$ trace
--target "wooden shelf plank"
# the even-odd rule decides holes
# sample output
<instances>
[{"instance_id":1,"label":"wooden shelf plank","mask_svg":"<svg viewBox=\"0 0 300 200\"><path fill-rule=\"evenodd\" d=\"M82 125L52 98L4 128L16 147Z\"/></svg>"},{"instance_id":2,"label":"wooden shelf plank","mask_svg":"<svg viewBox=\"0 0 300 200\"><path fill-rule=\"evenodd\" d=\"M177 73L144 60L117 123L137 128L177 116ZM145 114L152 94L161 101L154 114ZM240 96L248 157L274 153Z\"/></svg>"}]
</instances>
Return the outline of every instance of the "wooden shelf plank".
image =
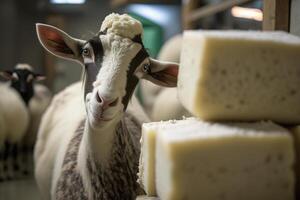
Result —
<instances>
[{"instance_id":1,"label":"wooden shelf plank","mask_svg":"<svg viewBox=\"0 0 300 200\"><path fill-rule=\"evenodd\" d=\"M201 2L201 0L183 0L182 3L182 26L184 30L190 29L194 29L196 28L196 24L193 22L189 20L189 16L191 12L192 12L198 8Z\"/></svg>"},{"instance_id":2,"label":"wooden shelf plank","mask_svg":"<svg viewBox=\"0 0 300 200\"><path fill-rule=\"evenodd\" d=\"M289 32L290 26L289 28L290 20L290 4L291 4L290 0L264 0L263 16L263 30L281 30Z\"/></svg>"},{"instance_id":3,"label":"wooden shelf plank","mask_svg":"<svg viewBox=\"0 0 300 200\"><path fill-rule=\"evenodd\" d=\"M213 15L219 12L221 12L233 7L234 6L236 6L253 1L254 0L228 0L226 1L222 1L218 3L207 5L195 10L189 14L191 15L188 16L188 20L193 22L198 20L201 18L208 16Z\"/></svg>"}]
</instances>

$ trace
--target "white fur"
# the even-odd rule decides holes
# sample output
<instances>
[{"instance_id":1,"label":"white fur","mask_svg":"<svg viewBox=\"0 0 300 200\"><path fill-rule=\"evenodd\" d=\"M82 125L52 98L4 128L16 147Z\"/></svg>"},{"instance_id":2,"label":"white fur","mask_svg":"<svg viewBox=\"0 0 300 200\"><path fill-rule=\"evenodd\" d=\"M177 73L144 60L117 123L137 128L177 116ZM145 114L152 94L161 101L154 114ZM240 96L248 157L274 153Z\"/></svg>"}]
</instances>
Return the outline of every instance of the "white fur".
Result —
<instances>
[{"instance_id":1,"label":"white fur","mask_svg":"<svg viewBox=\"0 0 300 200\"><path fill-rule=\"evenodd\" d=\"M0 86L0 92L1 96L0 101L0 151L9 150L4 146L4 142L7 142L11 144L18 145L22 142L21 141L25 134L29 124L29 114L25 104L23 100L19 95L17 91L16 91L7 84L1 83ZM4 174L3 168L4 162L0 162L0 177L5 179L5 178L9 177L11 178L16 176L12 170L12 163L13 157L12 159L11 154L8 159L5 161L6 165L8 168Z\"/></svg>"},{"instance_id":2,"label":"white fur","mask_svg":"<svg viewBox=\"0 0 300 200\"><path fill-rule=\"evenodd\" d=\"M0 151L1 151L4 145L6 133L6 128L5 119L3 115L0 115ZM2 109L3 109L0 105L0 113L3 113Z\"/></svg>"},{"instance_id":3,"label":"white fur","mask_svg":"<svg viewBox=\"0 0 300 200\"><path fill-rule=\"evenodd\" d=\"M111 146L114 135L115 135L116 127L123 115L123 104L120 102L126 93L125 89L127 80L127 72L129 69L129 65L131 61L142 47L141 45L119 35L117 35L113 31L105 35L100 36L104 51L104 56L101 69L94 84L93 92L87 95L86 102L87 121L85 125L85 129L82 143L81 141L79 152L79 169L82 175L83 179L89 179L88 174L86 169L87 153L88 150L92 152L95 159L104 166L109 158L112 146ZM98 111L99 105L95 97L97 93L105 99L111 99L119 98L119 101L117 105L108 109L103 112L103 119L112 119L109 121L100 121L95 118L95 115ZM132 98L132 103L129 103L128 108L126 112L129 113L139 119L141 123L149 120L146 116L143 110L136 99ZM87 191L90 191L90 185L85 185ZM131 30L135 30L135 25L133 25ZM85 184L89 182L85 180Z\"/></svg>"},{"instance_id":4,"label":"white fur","mask_svg":"<svg viewBox=\"0 0 300 200\"><path fill-rule=\"evenodd\" d=\"M109 144L115 134L111 134L116 130L116 125L123 116L123 108L122 99L126 92L125 90L127 78L127 72L131 61L141 48L140 44L135 43L129 39L137 34L141 34L142 30L141 24L136 20L125 15L110 14L104 21L101 27L101 31L107 29L107 35L99 35L103 46L104 54L102 66L96 80L93 84L93 90L83 98L83 92L79 83L73 85L56 95L43 117L39 131L35 151L35 174L41 193L47 198L53 197L58 179L60 175L63 161L69 142L76 130L82 120L86 119L82 142L80 144L78 159L78 169L84 179L90 179L86 174L87 149L93 153L95 159L104 165L106 160L109 159L109 154L111 147ZM140 120L140 123L149 121L146 115L136 99L133 98L129 103L127 111ZM119 99L118 104L103 111L97 99L97 94L106 100ZM91 186L85 185L88 191ZM97 116L101 112L101 119ZM109 121L104 120L109 119Z\"/></svg>"},{"instance_id":5,"label":"white fur","mask_svg":"<svg viewBox=\"0 0 300 200\"><path fill-rule=\"evenodd\" d=\"M126 14L121 15L114 13L112 13L106 17L102 23L101 29L100 30L102 31L107 30L107 33L111 33L116 34L123 37L127 38L131 38L131 39L135 36L139 34L142 34L143 32L142 24L138 21Z\"/></svg>"},{"instance_id":6,"label":"white fur","mask_svg":"<svg viewBox=\"0 0 300 200\"><path fill-rule=\"evenodd\" d=\"M29 123L29 114L25 105L25 104L17 92L13 89L7 84L0 84L0 91L1 97L0 99L1 115L5 125L6 125L6 131L1 134L5 135L1 137L3 138L4 137L7 141L11 143L15 143L21 141L21 140L25 134L26 131Z\"/></svg>"},{"instance_id":7,"label":"white fur","mask_svg":"<svg viewBox=\"0 0 300 200\"><path fill-rule=\"evenodd\" d=\"M82 93L82 83L75 83L56 95L54 97L51 103L42 118L37 138L37 142L35 146L34 161L35 159L35 176L41 193L45 199L50 199L50 194L52 182L54 183L60 173L61 165L65 154L66 148L74 132L77 128L79 124L85 117L84 103Z\"/></svg>"},{"instance_id":8,"label":"white fur","mask_svg":"<svg viewBox=\"0 0 300 200\"><path fill-rule=\"evenodd\" d=\"M90 178L86 168L86 159L87 153L86 155L87 149L89 149L90 148L88 139L87 137L84 137L82 142L80 147L80 151L78 160L79 164L79 169L81 169L81 173L83 178L83 181L88 192L91 188L90 184L89 186L90 181L87 180L90 179ZM134 95L128 105L127 110L126 112L138 119L140 124L147 122L151 122L149 118L146 114L139 101ZM98 140L97 139L93 140L97 143L93 145L102 146L106 146L108 147L109 141L110 140L109 136L114 135L110 133L103 141L103 135L99 135L100 136ZM101 150L108 153L108 152L110 148L105 148L107 149L102 148ZM86 132L84 136L87 136L91 133L87 134L86 135ZM108 129L107 131L113 131ZM106 161L103 159L102 157L102 161ZM97 133L101 134L101 132ZM101 162L104 163L105 165L105 162ZM105 145L100 145L103 144ZM99 154L102 155L104 154Z\"/></svg>"},{"instance_id":9,"label":"white fur","mask_svg":"<svg viewBox=\"0 0 300 200\"><path fill-rule=\"evenodd\" d=\"M85 140L91 143L82 143L81 146L88 145L93 149L95 158L101 163L105 163L106 160L111 148L110 144L115 130L115 127L122 117L123 109L123 105L121 101L126 92L125 90L127 78L127 72L131 61L141 48L141 45L130 40L122 37L113 33L100 36L104 51L104 56L102 66L95 82L92 94L88 95L86 99L86 105L88 125L85 130L85 135L91 138ZM110 100L118 98L119 100L117 105L108 109L103 112L103 119L112 119L108 122L99 120L94 116L98 113L99 104L95 97L97 93L105 99L110 99ZM80 152L86 150L82 147ZM131 28L134 29L135 25Z\"/></svg>"},{"instance_id":10,"label":"white fur","mask_svg":"<svg viewBox=\"0 0 300 200\"><path fill-rule=\"evenodd\" d=\"M143 103L147 109L146 109L150 115L152 120L155 121L174 119L180 119L184 116L191 116L183 107L179 101L177 97L177 88L166 88L159 86L147 81L141 81L141 91L142 95ZM159 53L158 58L159 60L180 63L180 56L182 40L182 35L176 35L167 41L163 46Z\"/></svg>"},{"instance_id":11,"label":"white fur","mask_svg":"<svg viewBox=\"0 0 300 200\"><path fill-rule=\"evenodd\" d=\"M21 176L25 171L29 172L32 171L32 158L30 150L35 143L37 131L42 113L44 112L50 101L49 90L44 86L37 84L34 85L34 90L35 92L29 103L28 108L25 104L24 101L17 91L7 83L5 83L0 85L0 91L1 95L0 102L0 151L8 151L9 153L6 163L9 167L8 171L2 178L6 176L10 178L15 178ZM15 69L19 69L32 71L32 67L27 64L17 64ZM18 162L19 167L18 171L13 170L12 161ZM2 144L6 141L15 147L8 147L4 149ZM12 154L12 148L17 151L17 156L15 159ZM33 76L29 75L29 77L33 79ZM25 151L25 146L27 150Z\"/></svg>"},{"instance_id":12,"label":"white fur","mask_svg":"<svg viewBox=\"0 0 300 200\"><path fill-rule=\"evenodd\" d=\"M15 69L24 69L22 70L26 69L30 71L33 71L32 67L29 65L24 63L20 63L16 65Z\"/></svg>"},{"instance_id":13,"label":"white fur","mask_svg":"<svg viewBox=\"0 0 300 200\"><path fill-rule=\"evenodd\" d=\"M185 110L181 104L177 96L177 88L166 88L161 91L157 96L154 102L151 116L153 121L157 121L175 119L182 119L183 116L190 116L190 113Z\"/></svg>"},{"instance_id":14,"label":"white fur","mask_svg":"<svg viewBox=\"0 0 300 200\"><path fill-rule=\"evenodd\" d=\"M176 35L164 43L158 55L158 60L179 63L180 59L181 46L182 40L182 35ZM145 80L141 80L141 84L140 84L143 103L145 107L149 114L154 112L152 110L156 98L159 93L165 88L160 86L156 85L151 82Z\"/></svg>"},{"instance_id":15,"label":"white fur","mask_svg":"<svg viewBox=\"0 0 300 200\"><path fill-rule=\"evenodd\" d=\"M158 59L162 61L166 61L179 63L180 61L180 57L182 42L182 36L181 34L179 35L174 36L165 42L160 51L158 55Z\"/></svg>"},{"instance_id":16,"label":"white fur","mask_svg":"<svg viewBox=\"0 0 300 200\"><path fill-rule=\"evenodd\" d=\"M34 145L35 141L36 141L36 137L40 123L42 115L45 111L50 103L52 95L48 88L46 86L39 84L35 83L37 84L34 84L34 95L29 102L28 109L30 116L30 124L27 130L27 132L24 139L24 143L31 146Z\"/></svg>"}]
</instances>

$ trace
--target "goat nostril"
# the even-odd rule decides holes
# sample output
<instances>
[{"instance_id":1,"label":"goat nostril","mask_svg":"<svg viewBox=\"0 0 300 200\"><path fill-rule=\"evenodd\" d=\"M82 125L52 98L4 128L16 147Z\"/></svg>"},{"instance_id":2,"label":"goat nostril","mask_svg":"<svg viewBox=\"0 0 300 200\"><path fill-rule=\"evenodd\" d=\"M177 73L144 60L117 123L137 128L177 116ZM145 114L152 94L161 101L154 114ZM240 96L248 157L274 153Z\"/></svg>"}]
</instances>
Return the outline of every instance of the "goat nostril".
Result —
<instances>
[{"instance_id":1,"label":"goat nostril","mask_svg":"<svg viewBox=\"0 0 300 200\"><path fill-rule=\"evenodd\" d=\"M99 94L100 93L97 93L96 98L97 102L102 103L103 101Z\"/></svg>"},{"instance_id":2,"label":"goat nostril","mask_svg":"<svg viewBox=\"0 0 300 200\"><path fill-rule=\"evenodd\" d=\"M118 99L120 98L116 98L113 102L108 105L111 107L116 106L118 102Z\"/></svg>"}]
</instances>

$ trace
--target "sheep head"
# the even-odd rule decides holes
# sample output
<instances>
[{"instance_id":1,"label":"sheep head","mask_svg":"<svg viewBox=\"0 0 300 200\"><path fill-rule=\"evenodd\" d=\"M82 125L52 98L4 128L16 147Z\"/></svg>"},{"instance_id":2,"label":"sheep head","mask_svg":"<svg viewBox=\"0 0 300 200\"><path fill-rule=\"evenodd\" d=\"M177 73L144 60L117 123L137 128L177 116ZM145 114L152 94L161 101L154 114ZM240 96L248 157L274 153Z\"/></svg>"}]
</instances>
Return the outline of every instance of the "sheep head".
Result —
<instances>
[{"instance_id":1,"label":"sheep head","mask_svg":"<svg viewBox=\"0 0 300 200\"><path fill-rule=\"evenodd\" d=\"M121 15L113 13L107 16L103 22L99 32L92 38L86 41L74 38L70 36L66 33L52 26L41 24L37 24L37 31L40 42L48 51L57 56L78 62L84 66L86 75L85 82L85 96L86 108L88 116L92 125L99 126L104 122L115 121L126 108L139 79L143 78L151 81L157 84L171 87L176 86L178 69L178 64L172 63L160 62L150 58L142 43L142 35L143 29L141 23L128 15L127 14Z\"/></svg>"},{"instance_id":2,"label":"sheep head","mask_svg":"<svg viewBox=\"0 0 300 200\"><path fill-rule=\"evenodd\" d=\"M42 80L46 77L42 75L34 72L31 66L27 64L17 64L15 68L12 70L8 70L2 71L1 70L0 75L11 82L11 87L15 89L19 93L26 105L28 105L29 101L33 97L34 93L33 85L34 81L37 81Z\"/></svg>"}]
</instances>

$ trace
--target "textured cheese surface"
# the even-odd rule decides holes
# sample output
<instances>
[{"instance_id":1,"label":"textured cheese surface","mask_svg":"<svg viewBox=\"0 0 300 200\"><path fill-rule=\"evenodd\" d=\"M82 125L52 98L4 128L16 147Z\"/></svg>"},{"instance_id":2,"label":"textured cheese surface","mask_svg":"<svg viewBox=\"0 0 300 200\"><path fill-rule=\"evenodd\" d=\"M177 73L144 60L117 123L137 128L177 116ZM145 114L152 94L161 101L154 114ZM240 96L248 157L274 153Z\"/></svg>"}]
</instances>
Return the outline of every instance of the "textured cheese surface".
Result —
<instances>
[{"instance_id":1,"label":"textured cheese surface","mask_svg":"<svg viewBox=\"0 0 300 200\"><path fill-rule=\"evenodd\" d=\"M138 200L159 200L159 198L157 197L141 196L139 196L135 199Z\"/></svg>"},{"instance_id":2,"label":"textured cheese surface","mask_svg":"<svg viewBox=\"0 0 300 200\"><path fill-rule=\"evenodd\" d=\"M155 179L155 152L156 140L157 132L162 129L164 129L173 128L177 126L181 126L188 123L188 121L184 120L176 121L178 120L171 120L169 121L165 121L148 123L144 123L142 126L141 150L139 169L139 182L140 184L143 188L148 196L156 196Z\"/></svg>"},{"instance_id":3,"label":"textured cheese surface","mask_svg":"<svg viewBox=\"0 0 300 200\"><path fill-rule=\"evenodd\" d=\"M270 122L248 123L211 123L199 121L194 118L187 118L189 119L170 122L166 122L167 126L162 122L149 124L149 126L156 126L156 151L152 147L147 151L155 151L155 163L147 164L152 167L155 166L155 182L157 193L160 199L167 200L180 200L184 199L195 200L203 199L208 200L222 199L235 200L264 200L268 199L277 200L292 200L294 197L294 175L292 168L294 162L293 143L292 138L288 131Z\"/></svg>"},{"instance_id":4,"label":"textured cheese surface","mask_svg":"<svg viewBox=\"0 0 300 200\"><path fill-rule=\"evenodd\" d=\"M198 117L205 120L247 121L270 120L282 123L293 124L300 124L300 67L299 63L300 53L300 38L281 32L237 31L186 31L184 33L178 81L178 92L179 98L185 108Z\"/></svg>"}]
</instances>

